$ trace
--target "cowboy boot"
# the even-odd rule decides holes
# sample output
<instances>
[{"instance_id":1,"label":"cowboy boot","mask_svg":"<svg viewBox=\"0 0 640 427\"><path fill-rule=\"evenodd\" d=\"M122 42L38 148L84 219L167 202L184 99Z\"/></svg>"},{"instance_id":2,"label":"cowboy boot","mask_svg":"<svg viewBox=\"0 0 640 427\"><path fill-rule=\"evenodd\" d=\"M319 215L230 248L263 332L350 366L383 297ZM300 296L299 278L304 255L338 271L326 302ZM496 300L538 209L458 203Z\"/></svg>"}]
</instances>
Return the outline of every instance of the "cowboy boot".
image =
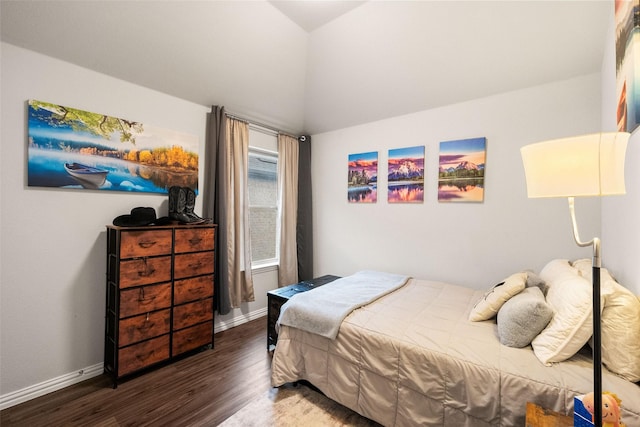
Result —
<instances>
[{"instance_id":1,"label":"cowboy boot","mask_svg":"<svg viewBox=\"0 0 640 427\"><path fill-rule=\"evenodd\" d=\"M169 188L168 193L169 198L168 205L168 215L171 219L173 217L175 212L177 212L177 197L178 187L173 186Z\"/></svg>"},{"instance_id":2,"label":"cowboy boot","mask_svg":"<svg viewBox=\"0 0 640 427\"><path fill-rule=\"evenodd\" d=\"M206 219L200 217L196 214L194 212L195 205L196 195L194 190L188 187L183 187L186 193L185 215L191 219L193 223L201 223L206 222Z\"/></svg>"},{"instance_id":3,"label":"cowboy boot","mask_svg":"<svg viewBox=\"0 0 640 427\"><path fill-rule=\"evenodd\" d=\"M182 223L189 223L194 222L185 214L186 202L186 193L182 187L176 186L172 186L169 190L169 217Z\"/></svg>"}]
</instances>

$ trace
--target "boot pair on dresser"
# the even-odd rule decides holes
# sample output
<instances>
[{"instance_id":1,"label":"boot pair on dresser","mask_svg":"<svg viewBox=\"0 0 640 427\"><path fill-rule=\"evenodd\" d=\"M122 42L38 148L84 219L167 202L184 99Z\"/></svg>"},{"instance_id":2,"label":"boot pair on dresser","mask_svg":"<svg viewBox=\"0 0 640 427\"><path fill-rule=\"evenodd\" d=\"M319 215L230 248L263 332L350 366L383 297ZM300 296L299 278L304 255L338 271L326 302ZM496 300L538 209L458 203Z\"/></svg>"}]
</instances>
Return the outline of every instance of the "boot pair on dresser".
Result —
<instances>
[{"instance_id":1,"label":"boot pair on dresser","mask_svg":"<svg viewBox=\"0 0 640 427\"><path fill-rule=\"evenodd\" d=\"M209 220L199 217L194 211L196 195L194 190L188 187L173 186L169 188L169 217L182 223L187 224L199 224L209 222Z\"/></svg>"}]
</instances>

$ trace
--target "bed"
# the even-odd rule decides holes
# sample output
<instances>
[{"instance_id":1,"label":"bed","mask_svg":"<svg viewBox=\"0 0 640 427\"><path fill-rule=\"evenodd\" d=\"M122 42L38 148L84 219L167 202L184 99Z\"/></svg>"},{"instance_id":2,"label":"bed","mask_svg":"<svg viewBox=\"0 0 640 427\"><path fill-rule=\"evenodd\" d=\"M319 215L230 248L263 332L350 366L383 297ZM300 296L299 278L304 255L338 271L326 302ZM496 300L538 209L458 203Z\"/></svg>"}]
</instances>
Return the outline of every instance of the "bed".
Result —
<instances>
[{"instance_id":1,"label":"bed","mask_svg":"<svg viewBox=\"0 0 640 427\"><path fill-rule=\"evenodd\" d=\"M469 321L470 315L477 310L478 301L486 301L489 292L436 281L408 278L404 284L353 310L341 322L337 336L333 338L280 323L277 345L273 354L271 383L275 387L302 380L308 381L328 397L368 418L386 426L435 425L466 426L524 426L526 402L533 402L545 408L572 416L574 397L592 391L592 367L589 349L584 343L565 361L542 363L530 345L519 348L501 344L496 316L482 321ZM604 368L603 373L603 389L615 392L622 401L622 419L628 427L640 425L640 385ZM631 342L631 352L639 344ZM546 297L553 295L551 286ZM634 296L636 302L640 311L640 301Z\"/></svg>"}]
</instances>

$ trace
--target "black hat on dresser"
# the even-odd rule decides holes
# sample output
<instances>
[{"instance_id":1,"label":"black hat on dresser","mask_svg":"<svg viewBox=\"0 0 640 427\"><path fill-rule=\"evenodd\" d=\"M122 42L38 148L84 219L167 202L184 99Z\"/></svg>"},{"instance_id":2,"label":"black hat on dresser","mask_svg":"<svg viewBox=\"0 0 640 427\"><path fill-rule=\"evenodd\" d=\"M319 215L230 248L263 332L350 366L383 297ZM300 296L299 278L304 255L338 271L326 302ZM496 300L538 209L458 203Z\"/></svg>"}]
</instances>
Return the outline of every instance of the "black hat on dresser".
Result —
<instances>
[{"instance_id":1,"label":"black hat on dresser","mask_svg":"<svg viewBox=\"0 0 640 427\"><path fill-rule=\"evenodd\" d=\"M130 214L120 215L113 220L113 225L124 227L131 227L146 226L154 224L159 225L167 224L171 221L167 217L157 218L155 209L151 207L137 207L132 209Z\"/></svg>"}]
</instances>

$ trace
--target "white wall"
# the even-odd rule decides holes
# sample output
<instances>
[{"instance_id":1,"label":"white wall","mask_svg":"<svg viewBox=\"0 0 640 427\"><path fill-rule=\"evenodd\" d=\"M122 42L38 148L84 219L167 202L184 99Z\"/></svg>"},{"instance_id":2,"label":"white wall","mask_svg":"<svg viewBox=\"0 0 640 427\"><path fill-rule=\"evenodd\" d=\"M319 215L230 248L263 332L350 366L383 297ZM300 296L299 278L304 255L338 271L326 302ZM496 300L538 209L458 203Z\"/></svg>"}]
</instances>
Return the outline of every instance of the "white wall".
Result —
<instances>
[{"instance_id":1,"label":"white wall","mask_svg":"<svg viewBox=\"0 0 640 427\"><path fill-rule=\"evenodd\" d=\"M201 160L200 177L202 181L207 107L191 103L7 44L1 43L1 62L0 227L1 231L0 254L0 409L102 372L105 305L105 228L117 215L129 213L135 206L152 206L160 216L167 215L167 196L156 194L69 190L28 187L26 178L27 152L27 100L35 99L139 121L195 135L199 138ZM266 313L266 289L278 280L271 281L272 271L256 278L260 300L223 319L216 318L216 331ZM202 212L202 199L198 196L195 212Z\"/></svg>"},{"instance_id":2,"label":"white wall","mask_svg":"<svg viewBox=\"0 0 640 427\"><path fill-rule=\"evenodd\" d=\"M640 252L640 170L640 138L637 131L632 134L627 149L625 171L625 182L627 194L623 196L607 197L603 199L602 208L602 263L614 273L617 280L636 294L640 296L640 264L637 259ZM602 129L606 131L616 131L616 111L617 105L614 39L614 19L612 11L609 21L611 25L602 67Z\"/></svg>"},{"instance_id":3,"label":"white wall","mask_svg":"<svg viewBox=\"0 0 640 427\"><path fill-rule=\"evenodd\" d=\"M26 182L27 100L35 99L134 120L196 135L203 151L207 108L199 106L47 57L3 43L2 54L1 198L2 202L1 233L1 310L2 330L0 356L0 393L4 394L70 373L93 367L100 370L103 357L105 303L105 225L110 224L115 216L127 213L135 206L150 206L155 208L160 216L167 214L167 195L95 191L74 191L46 188L28 187ZM201 201L198 197L196 211L201 212Z\"/></svg>"},{"instance_id":4,"label":"white wall","mask_svg":"<svg viewBox=\"0 0 640 427\"><path fill-rule=\"evenodd\" d=\"M600 74L595 74L464 103L312 136L312 155L314 210L315 274L350 274L361 269L375 269L408 274L416 277L448 281L482 290L521 269L539 270L552 258L590 258L590 250L576 247L573 240L567 203L565 199L528 199L519 148L524 145L554 137L599 131L600 113ZM483 203L438 203L437 195L438 149L441 141L486 136L487 144L485 199ZM388 149L425 144L425 200L423 204L388 204L386 200L386 176ZM347 202L347 158L350 153L379 151L378 203L374 204L351 204ZM600 207L598 199L576 201L581 232L586 235L600 232Z\"/></svg>"}]
</instances>

